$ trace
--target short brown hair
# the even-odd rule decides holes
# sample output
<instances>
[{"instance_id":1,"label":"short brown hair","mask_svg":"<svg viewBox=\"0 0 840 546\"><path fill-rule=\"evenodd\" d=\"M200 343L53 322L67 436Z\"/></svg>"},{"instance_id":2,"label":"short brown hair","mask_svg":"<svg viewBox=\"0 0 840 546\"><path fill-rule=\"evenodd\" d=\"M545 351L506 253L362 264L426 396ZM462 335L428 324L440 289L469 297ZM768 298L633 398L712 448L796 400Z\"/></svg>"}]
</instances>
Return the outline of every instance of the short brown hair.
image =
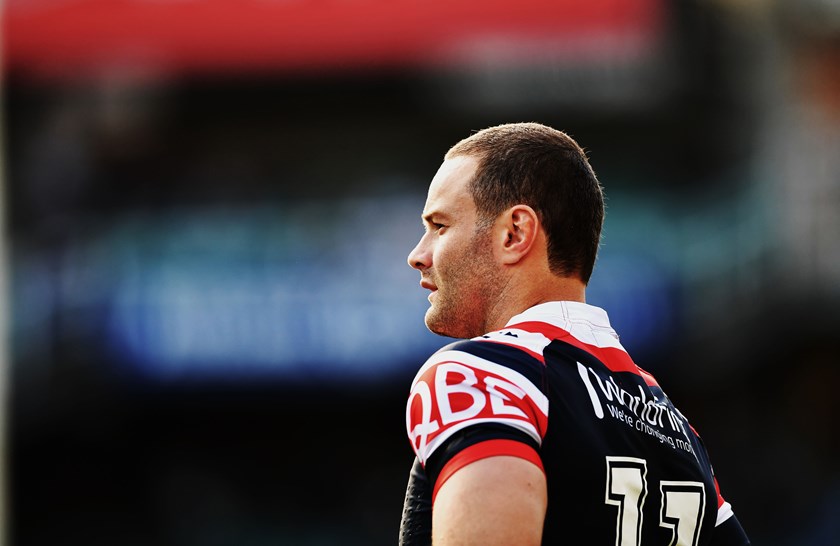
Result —
<instances>
[{"instance_id":1,"label":"short brown hair","mask_svg":"<svg viewBox=\"0 0 840 546\"><path fill-rule=\"evenodd\" d=\"M510 206L525 204L533 208L540 218L546 232L549 267L553 273L565 276L577 275L586 284L590 279L598 250L604 215L604 202L602 188L581 147L570 137L562 132L538 123L518 123L500 125L482 130L459 142L446 153L446 159L458 156L473 156L480 162L475 177L470 183L470 190L481 221L490 222Z\"/></svg>"}]
</instances>

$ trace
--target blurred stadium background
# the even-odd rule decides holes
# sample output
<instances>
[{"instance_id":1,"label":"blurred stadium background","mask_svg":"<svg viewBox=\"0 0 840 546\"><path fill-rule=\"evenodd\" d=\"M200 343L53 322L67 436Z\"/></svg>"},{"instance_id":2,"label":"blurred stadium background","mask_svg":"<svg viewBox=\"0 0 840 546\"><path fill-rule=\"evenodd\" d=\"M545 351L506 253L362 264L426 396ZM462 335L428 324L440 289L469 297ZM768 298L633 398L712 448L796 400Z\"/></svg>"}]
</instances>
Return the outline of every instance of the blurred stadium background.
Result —
<instances>
[{"instance_id":1,"label":"blurred stadium background","mask_svg":"<svg viewBox=\"0 0 840 546\"><path fill-rule=\"evenodd\" d=\"M419 217L427 185L448 146L474 130L507 121L540 121L567 131L585 145L610 199L603 246L588 300L607 308L637 362L652 371L705 438L726 494L756 545L836 545L840 531L839 431L840 223L840 1L831 0L519 0L515 2L379 0L4 0L2 4L2 151L5 264L0 273L9 335L4 357L5 543L16 545L395 545L411 451L405 438L403 405L414 370L443 342L421 326L426 296L404 259L421 232Z\"/></svg>"}]
</instances>

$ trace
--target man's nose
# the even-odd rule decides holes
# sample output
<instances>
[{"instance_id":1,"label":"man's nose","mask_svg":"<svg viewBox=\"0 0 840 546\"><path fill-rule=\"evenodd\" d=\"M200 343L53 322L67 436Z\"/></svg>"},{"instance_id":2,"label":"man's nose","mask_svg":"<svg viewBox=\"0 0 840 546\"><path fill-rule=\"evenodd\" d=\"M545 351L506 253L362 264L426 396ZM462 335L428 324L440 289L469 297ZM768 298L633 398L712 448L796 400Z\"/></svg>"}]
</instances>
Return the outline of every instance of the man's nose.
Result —
<instances>
[{"instance_id":1,"label":"man's nose","mask_svg":"<svg viewBox=\"0 0 840 546\"><path fill-rule=\"evenodd\" d=\"M431 266L431 253L426 240L427 238L425 234L409 254L407 260L409 266L418 270L424 270Z\"/></svg>"}]
</instances>

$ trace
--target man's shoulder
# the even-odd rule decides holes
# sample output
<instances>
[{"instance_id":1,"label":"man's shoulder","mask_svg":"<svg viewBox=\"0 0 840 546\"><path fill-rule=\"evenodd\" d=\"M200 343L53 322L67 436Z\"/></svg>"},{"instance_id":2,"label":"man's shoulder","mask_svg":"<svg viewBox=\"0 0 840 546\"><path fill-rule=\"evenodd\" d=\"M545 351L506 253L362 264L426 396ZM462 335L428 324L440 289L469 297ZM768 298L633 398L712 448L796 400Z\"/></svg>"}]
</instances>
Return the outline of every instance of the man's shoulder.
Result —
<instances>
[{"instance_id":1,"label":"man's shoulder","mask_svg":"<svg viewBox=\"0 0 840 546\"><path fill-rule=\"evenodd\" d=\"M515 347L477 338L451 343L432 355L417 373L412 384L406 411L407 432L418 457L423 464L441 446L456 434L475 425L490 426L500 425L520 431L538 445L547 430L548 398L542 389L544 365L523 351Z\"/></svg>"}]
</instances>

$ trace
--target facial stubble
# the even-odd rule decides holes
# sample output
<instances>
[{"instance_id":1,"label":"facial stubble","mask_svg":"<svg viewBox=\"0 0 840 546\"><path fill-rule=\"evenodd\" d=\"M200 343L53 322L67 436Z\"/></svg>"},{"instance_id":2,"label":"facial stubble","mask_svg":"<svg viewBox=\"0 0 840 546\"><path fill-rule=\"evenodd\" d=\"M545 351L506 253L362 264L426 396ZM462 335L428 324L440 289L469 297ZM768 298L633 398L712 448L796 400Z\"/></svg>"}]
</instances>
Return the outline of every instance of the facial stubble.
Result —
<instances>
[{"instance_id":1,"label":"facial stubble","mask_svg":"<svg viewBox=\"0 0 840 546\"><path fill-rule=\"evenodd\" d=\"M442 267L437 267L430 275L438 290L433 303L426 313L425 322L430 331L440 335L464 339L483 335L488 321L488 313L493 303L498 297L499 286L498 279L498 266L493 258L491 243L491 230L485 227L479 227L472 236L463 255L455 261L454 257Z\"/></svg>"}]
</instances>

